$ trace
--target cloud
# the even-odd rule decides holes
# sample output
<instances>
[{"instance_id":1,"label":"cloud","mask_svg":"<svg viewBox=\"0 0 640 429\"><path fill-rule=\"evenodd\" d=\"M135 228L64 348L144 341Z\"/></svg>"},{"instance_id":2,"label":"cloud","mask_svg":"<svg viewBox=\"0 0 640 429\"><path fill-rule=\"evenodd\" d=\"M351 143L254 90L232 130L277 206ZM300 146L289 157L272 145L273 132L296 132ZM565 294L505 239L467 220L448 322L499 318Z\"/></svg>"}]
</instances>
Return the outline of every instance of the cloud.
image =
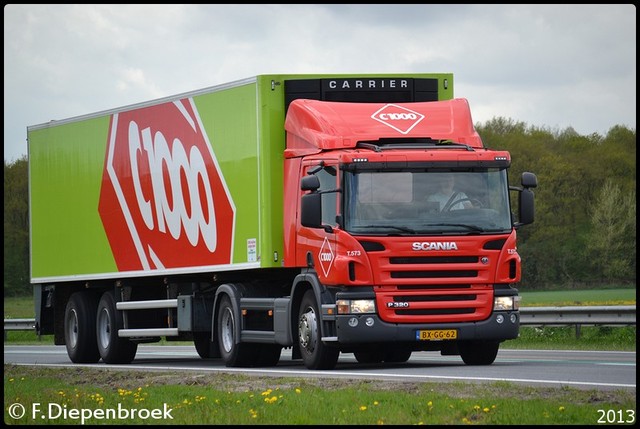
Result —
<instances>
[{"instance_id":1,"label":"cloud","mask_svg":"<svg viewBox=\"0 0 640 429\"><path fill-rule=\"evenodd\" d=\"M475 5L471 4L435 5L276 4L168 5L11 5L4 6L5 101L4 122L5 160L12 160L26 154L26 126L82 115L196 90L261 74L280 73L372 73L453 72L456 96L469 98L475 122L484 122L498 115L534 125L564 128L571 126L580 134L605 133L615 124L635 128L636 56L636 17L634 5Z\"/></svg>"}]
</instances>

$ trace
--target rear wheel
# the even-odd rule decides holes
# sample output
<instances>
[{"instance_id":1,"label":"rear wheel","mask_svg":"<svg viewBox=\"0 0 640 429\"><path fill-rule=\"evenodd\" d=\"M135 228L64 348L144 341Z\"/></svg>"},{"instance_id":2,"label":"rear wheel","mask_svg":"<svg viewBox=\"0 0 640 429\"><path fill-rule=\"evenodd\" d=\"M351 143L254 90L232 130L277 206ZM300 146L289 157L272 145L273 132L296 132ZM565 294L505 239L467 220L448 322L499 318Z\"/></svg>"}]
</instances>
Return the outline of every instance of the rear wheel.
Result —
<instances>
[{"instance_id":1,"label":"rear wheel","mask_svg":"<svg viewBox=\"0 0 640 429\"><path fill-rule=\"evenodd\" d=\"M239 367L250 366L252 358L254 357L255 347L251 348L252 344L244 343L235 344L236 330L240 328L230 298L225 295L221 300L218 313L217 322L217 330L219 347L221 356L227 367Z\"/></svg>"},{"instance_id":2,"label":"rear wheel","mask_svg":"<svg viewBox=\"0 0 640 429\"><path fill-rule=\"evenodd\" d=\"M77 363L95 363L100 360L100 356L97 345L95 324L96 324L97 299L95 294L89 291L80 291L72 294L65 308L64 325L64 330L65 342L68 355L72 362Z\"/></svg>"},{"instance_id":3,"label":"rear wheel","mask_svg":"<svg viewBox=\"0 0 640 429\"><path fill-rule=\"evenodd\" d=\"M198 354L201 358L206 359L216 357L217 350L215 348L216 344L211 340L211 334L208 332L193 332L193 339L194 345Z\"/></svg>"},{"instance_id":4,"label":"rear wheel","mask_svg":"<svg viewBox=\"0 0 640 429\"><path fill-rule=\"evenodd\" d=\"M470 365L490 365L494 362L498 352L499 346L499 342L495 341L461 341L458 345L460 355L465 364Z\"/></svg>"},{"instance_id":5,"label":"rear wheel","mask_svg":"<svg viewBox=\"0 0 640 429\"><path fill-rule=\"evenodd\" d=\"M116 364L131 363L136 355L138 344L129 340L128 338L122 338L118 336L118 330L123 328L123 322L121 313L116 310L116 304L113 291L107 291L102 296L98 305L96 324L97 342L100 355L105 363L112 364Z\"/></svg>"},{"instance_id":6,"label":"rear wheel","mask_svg":"<svg viewBox=\"0 0 640 429\"><path fill-rule=\"evenodd\" d=\"M258 355L257 366L263 366L267 367L272 366L276 366L279 362L282 350L282 346L275 344L255 344L258 348Z\"/></svg>"},{"instance_id":7,"label":"rear wheel","mask_svg":"<svg viewBox=\"0 0 640 429\"><path fill-rule=\"evenodd\" d=\"M302 359L305 365L309 369L333 369L337 363L339 355L339 349L330 347L324 344L321 340L320 321L318 307L313 290L308 290L303 297L300 306L298 321L298 338Z\"/></svg>"}]
</instances>

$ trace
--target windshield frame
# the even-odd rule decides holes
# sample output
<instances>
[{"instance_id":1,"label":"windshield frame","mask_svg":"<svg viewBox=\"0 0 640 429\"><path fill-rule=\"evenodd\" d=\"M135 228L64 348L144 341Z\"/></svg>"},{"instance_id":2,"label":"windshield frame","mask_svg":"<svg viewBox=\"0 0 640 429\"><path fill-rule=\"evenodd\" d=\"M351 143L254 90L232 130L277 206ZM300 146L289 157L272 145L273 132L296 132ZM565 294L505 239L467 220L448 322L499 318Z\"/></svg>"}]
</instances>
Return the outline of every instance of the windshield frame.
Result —
<instances>
[{"instance_id":1,"label":"windshield frame","mask_svg":"<svg viewBox=\"0 0 640 429\"><path fill-rule=\"evenodd\" d=\"M511 233L513 226L507 169L505 165L485 166L472 165L466 168L429 168L403 163L395 167L389 164L359 168L353 164L343 169L343 198L342 205L344 230L354 235L457 235ZM436 192L436 185L446 177L452 178L465 201L458 203L452 199L444 211L443 202L427 201L428 197ZM439 204L439 208L435 210L435 204Z\"/></svg>"}]
</instances>

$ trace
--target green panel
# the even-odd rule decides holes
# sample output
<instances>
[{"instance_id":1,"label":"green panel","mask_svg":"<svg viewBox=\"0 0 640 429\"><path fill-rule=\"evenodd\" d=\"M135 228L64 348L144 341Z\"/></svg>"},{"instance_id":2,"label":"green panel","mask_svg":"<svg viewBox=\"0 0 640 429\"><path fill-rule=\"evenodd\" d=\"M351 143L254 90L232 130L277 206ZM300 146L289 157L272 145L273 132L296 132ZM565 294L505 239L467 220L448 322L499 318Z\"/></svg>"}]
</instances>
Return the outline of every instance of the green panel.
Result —
<instances>
[{"instance_id":1,"label":"green panel","mask_svg":"<svg viewBox=\"0 0 640 429\"><path fill-rule=\"evenodd\" d=\"M31 131L29 137L30 200L32 277L56 276L111 272L115 271L115 264L97 209L110 119L106 116L95 119L87 120Z\"/></svg>"},{"instance_id":2,"label":"green panel","mask_svg":"<svg viewBox=\"0 0 640 429\"><path fill-rule=\"evenodd\" d=\"M277 76L258 76L258 88L260 96L260 146L260 195L262 238L260 246L263 257L262 266L281 267L284 254L283 230L284 166L285 135L284 126L285 117L284 106L284 84L272 85L272 82L282 81Z\"/></svg>"},{"instance_id":3,"label":"green panel","mask_svg":"<svg viewBox=\"0 0 640 429\"><path fill-rule=\"evenodd\" d=\"M252 239L259 240L258 173L258 149L256 139L258 134L256 116L256 88L255 83L193 97L211 145L236 208L236 218L233 263L241 263L248 262L247 240Z\"/></svg>"}]
</instances>

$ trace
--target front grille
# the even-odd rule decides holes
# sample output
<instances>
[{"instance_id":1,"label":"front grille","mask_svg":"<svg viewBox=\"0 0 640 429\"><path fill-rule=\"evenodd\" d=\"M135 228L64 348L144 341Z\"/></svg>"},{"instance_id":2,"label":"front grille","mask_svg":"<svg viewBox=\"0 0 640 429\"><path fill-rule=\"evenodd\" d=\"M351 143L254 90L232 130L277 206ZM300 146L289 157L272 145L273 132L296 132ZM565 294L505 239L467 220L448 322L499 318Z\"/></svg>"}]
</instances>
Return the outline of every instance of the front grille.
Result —
<instances>
[{"instance_id":1,"label":"front grille","mask_svg":"<svg viewBox=\"0 0 640 429\"><path fill-rule=\"evenodd\" d=\"M449 264L472 263L477 263L479 259L477 256L420 256L418 257L393 257L389 258L390 264Z\"/></svg>"},{"instance_id":2,"label":"front grille","mask_svg":"<svg viewBox=\"0 0 640 429\"><path fill-rule=\"evenodd\" d=\"M491 314L493 306L493 285L495 278L495 263L498 258L497 252L491 253L483 249L482 253L477 253L477 244L474 239L461 237L449 246L446 251L412 250L420 246L420 242L410 243L400 238L388 242L383 250L367 252L375 273L375 288L377 308L382 320L391 323L441 324L448 323L468 323L487 319Z\"/></svg>"},{"instance_id":3,"label":"front grille","mask_svg":"<svg viewBox=\"0 0 640 429\"><path fill-rule=\"evenodd\" d=\"M375 288L378 311L382 320L393 323L449 323L472 322L486 319L491 313L493 305L493 287L489 285L466 285L462 288L456 288L460 285L441 286L437 289L418 285L413 288L408 288L404 286L382 286Z\"/></svg>"},{"instance_id":4,"label":"front grille","mask_svg":"<svg viewBox=\"0 0 640 429\"><path fill-rule=\"evenodd\" d=\"M456 277L473 278L477 277L479 271L473 270L457 270L435 271L417 271L393 271L390 273L390 277L396 279L405 279L414 278L418 279L429 278L454 278Z\"/></svg>"}]
</instances>

